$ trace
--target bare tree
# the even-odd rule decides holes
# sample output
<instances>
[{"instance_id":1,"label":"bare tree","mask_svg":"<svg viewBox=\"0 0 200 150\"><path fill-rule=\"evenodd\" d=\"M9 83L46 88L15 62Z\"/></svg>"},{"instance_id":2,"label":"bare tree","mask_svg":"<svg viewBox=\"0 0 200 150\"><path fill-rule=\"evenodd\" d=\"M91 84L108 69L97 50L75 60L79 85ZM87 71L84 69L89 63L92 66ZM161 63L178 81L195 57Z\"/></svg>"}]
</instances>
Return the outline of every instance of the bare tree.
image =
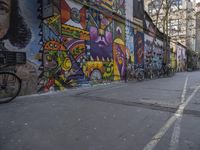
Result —
<instances>
[{"instance_id":1,"label":"bare tree","mask_svg":"<svg viewBox=\"0 0 200 150\"><path fill-rule=\"evenodd\" d=\"M159 34L156 32L158 31L157 29L161 30L164 33L165 37L164 35L163 39L165 43L165 49L166 55L170 49L169 46L170 39L169 38L169 15L171 15L170 13L174 12L171 10L172 6L176 6L176 0L151 0L150 4L152 7L152 8L154 11L153 16L152 14L154 23L155 27L154 32L155 30L155 35ZM153 37L153 42L152 47L153 49L154 42L155 44L156 36ZM169 61L168 58L167 56L165 61L167 62ZM177 9L179 9L179 6L177 6Z\"/></svg>"}]
</instances>

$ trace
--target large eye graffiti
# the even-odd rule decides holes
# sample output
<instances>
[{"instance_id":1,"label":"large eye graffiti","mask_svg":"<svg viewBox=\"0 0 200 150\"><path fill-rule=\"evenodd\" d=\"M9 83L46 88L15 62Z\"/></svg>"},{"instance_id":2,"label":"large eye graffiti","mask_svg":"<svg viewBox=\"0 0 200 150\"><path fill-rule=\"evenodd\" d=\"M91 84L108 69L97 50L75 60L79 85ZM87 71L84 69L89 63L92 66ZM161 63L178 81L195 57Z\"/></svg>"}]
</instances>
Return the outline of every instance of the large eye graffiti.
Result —
<instances>
[{"instance_id":1,"label":"large eye graffiti","mask_svg":"<svg viewBox=\"0 0 200 150\"><path fill-rule=\"evenodd\" d=\"M81 19L79 11L77 8L72 8L71 11L71 17L72 21L74 21L76 23L80 23L80 17Z\"/></svg>"}]
</instances>

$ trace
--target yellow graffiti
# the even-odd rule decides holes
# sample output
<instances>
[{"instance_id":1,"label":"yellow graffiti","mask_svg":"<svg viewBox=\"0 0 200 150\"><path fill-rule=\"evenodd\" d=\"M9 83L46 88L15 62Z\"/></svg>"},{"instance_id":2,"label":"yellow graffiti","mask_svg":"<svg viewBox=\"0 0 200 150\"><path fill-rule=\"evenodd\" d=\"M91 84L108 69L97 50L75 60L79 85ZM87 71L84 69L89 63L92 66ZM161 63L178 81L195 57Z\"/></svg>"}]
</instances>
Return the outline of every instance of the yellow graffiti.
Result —
<instances>
[{"instance_id":1,"label":"yellow graffiti","mask_svg":"<svg viewBox=\"0 0 200 150\"><path fill-rule=\"evenodd\" d=\"M121 45L125 45L125 43L122 39L118 38L114 40L114 43L120 44Z\"/></svg>"},{"instance_id":2,"label":"yellow graffiti","mask_svg":"<svg viewBox=\"0 0 200 150\"><path fill-rule=\"evenodd\" d=\"M89 77L91 72L95 69L97 69L101 71L102 73L103 69L103 63L100 61L90 61L86 63L85 67L84 72L87 77Z\"/></svg>"},{"instance_id":3,"label":"yellow graffiti","mask_svg":"<svg viewBox=\"0 0 200 150\"><path fill-rule=\"evenodd\" d=\"M60 90L64 90L64 88L61 83L57 80L55 80L55 84L58 88L59 87Z\"/></svg>"},{"instance_id":4,"label":"yellow graffiti","mask_svg":"<svg viewBox=\"0 0 200 150\"><path fill-rule=\"evenodd\" d=\"M46 50L55 51L66 51L66 50L65 46L61 44L57 41L53 40L46 42L44 46L45 51Z\"/></svg>"},{"instance_id":5,"label":"yellow graffiti","mask_svg":"<svg viewBox=\"0 0 200 150\"><path fill-rule=\"evenodd\" d=\"M60 17L60 15L56 15L58 16L54 16L50 18L47 20L49 25L53 24L54 22L58 21L58 20Z\"/></svg>"},{"instance_id":6,"label":"yellow graffiti","mask_svg":"<svg viewBox=\"0 0 200 150\"><path fill-rule=\"evenodd\" d=\"M82 30L78 28L73 27L68 25L62 25L62 35L75 38L83 40L90 40L90 35L88 31Z\"/></svg>"},{"instance_id":7,"label":"yellow graffiti","mask_svg":"<svg viewBox=\"0 0 200 150\"><path fill-rule=\"evenodd\" d=\"M71 69L72 65L71 60L68 58L66 58L63 63L62 66L61 66L64 71L69 71Z\"/></svg>"}]
</instances>

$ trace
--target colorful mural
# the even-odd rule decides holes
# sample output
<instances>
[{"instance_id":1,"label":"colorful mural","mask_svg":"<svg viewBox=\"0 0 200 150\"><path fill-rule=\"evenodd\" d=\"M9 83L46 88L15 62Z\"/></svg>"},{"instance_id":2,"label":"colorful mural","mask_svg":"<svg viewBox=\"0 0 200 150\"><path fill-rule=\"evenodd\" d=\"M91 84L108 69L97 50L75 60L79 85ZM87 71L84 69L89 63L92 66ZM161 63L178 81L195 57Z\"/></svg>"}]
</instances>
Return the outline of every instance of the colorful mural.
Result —
<instances>
[{"instance_id":1,"label":"colorful mural","mask_svg":"<svg viewBox=\"0 0 200 150\"><path fill-rule=\"evenodd\" d=\"M82 66L85 61L86 57L85 52L86 54L86 46L85 41L90 39L88 30L86 32L86 9L81 5L72 1L61 0L61 13L51 17L43 20L43 33L46 35L43 35L43 46L41 50L42 56L42 65L43 71L39 79L40 91L58 90L62 90L67 87L73 87L78 85L80 80L84 80L85 77L83 71Z\"/></svg>"},{"instance_id":2,"label":"colorful mural","mask_svg":"<svg viewBox=\"0 0 200 150\"><path fill-rule=\"evenodd\" d=\"M139 64L143 65L144 63L144 33L140 32L136 30L134 30L134 42L135 46L134 44L135 48L135 64Z\"/></svg>"},{"instance_id":3,"label":"colorful mural","mask_svg":"<svg viewBox=\"0 0 200 150\"><path fill-rule=\"evenodd\" d=\"M147 66L151 64L151 67L152 65L154 69L160 69L162 67L163 59L163 42L160 40L156 38L155 40L153 37L146 34L145 34L144 38L145 42L144 54L144 58L145 66Z\"/></svg>"},{"instance_id":4,"label":"colorful mural","mask_svg":"<svg viewBox=\"0 0 200 150\"><path fill-rule=\"evenodd\" d=\"M180 45L176 45L177 59L177 71L185 71L186 69L186 48Z\"/></svg>"},{"instance_id":5,"label":"colorful mural","mask_svg":"<svg viewBox=\"0 0 200 150\"><path fill-rule=\"evenodd\" d=\"M85 63L84 71L85 75L92 81L101 81L102 83L102 80L107 81L112 81L113 79L114 68L113 67L113 62L108 62L104 61L106 62L98 61L89 61Z\"/></svg>"},{"instance_id":6,"label":"colorful mural","mask_svg":"<svg viewBox=\"0 0 200 150\"><path fill-rule=\"evenodd\" d=\"M89 53L90 53L91 60L99 61L100 60L105 60L110 61L112 58L112 45L113 41L112 26L112 19L92 9L89 9L88 14L88 29L90 33L90 49Z\"/></svg>"},{"instance_id":7,"label":"colorful mural","mask_svg":"<svg viewBox=\"0 0 200 150\"><path fill-rule=\"evenodd\" d=\"M127 51L126 56L127 54L127 59L128 63L130 63L134 64L134 31L133 27L130 26L130 23L126 23L126 45Z\"/></svg>"},{"instance_id":8,"label":"colorful mural","mask_svg":"<svg viewBox=\"0 0 200 150\"><path fill-rule=\"evenodd\" d=\"M114 65L114 80L121 80L125 79L126 63L126 53L125 32L125 23L117 22L119 21L114 20L113 25L114 23L114 31L113 31L114 36L113 43L113 49Z\"/></svg>"}]
</instances>

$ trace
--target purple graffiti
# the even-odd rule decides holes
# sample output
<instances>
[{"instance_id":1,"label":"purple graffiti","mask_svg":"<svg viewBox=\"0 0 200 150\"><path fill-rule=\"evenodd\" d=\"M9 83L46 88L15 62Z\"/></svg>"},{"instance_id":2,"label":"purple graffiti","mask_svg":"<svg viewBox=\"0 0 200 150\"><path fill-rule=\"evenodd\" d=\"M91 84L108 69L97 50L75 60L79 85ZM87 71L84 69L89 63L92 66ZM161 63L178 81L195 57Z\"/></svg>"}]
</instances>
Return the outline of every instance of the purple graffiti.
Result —
<instances>
[{"instance_id":1,"label":"purple graffiti","mask_svg":"<svg viewBox=\"0 0 200 150\"><path fill-rule=\"evenodd\" d=\"M112 58L112 33L108 31L106 31L102 29L98 29L95 27L90 27L90 31L91 45L91 54L94 59L96 59L97 55L100 58L104 57L103 58L105 59L110 58L108 59Z\"/></svg>"}]
</instances>

